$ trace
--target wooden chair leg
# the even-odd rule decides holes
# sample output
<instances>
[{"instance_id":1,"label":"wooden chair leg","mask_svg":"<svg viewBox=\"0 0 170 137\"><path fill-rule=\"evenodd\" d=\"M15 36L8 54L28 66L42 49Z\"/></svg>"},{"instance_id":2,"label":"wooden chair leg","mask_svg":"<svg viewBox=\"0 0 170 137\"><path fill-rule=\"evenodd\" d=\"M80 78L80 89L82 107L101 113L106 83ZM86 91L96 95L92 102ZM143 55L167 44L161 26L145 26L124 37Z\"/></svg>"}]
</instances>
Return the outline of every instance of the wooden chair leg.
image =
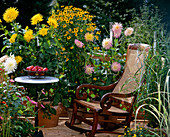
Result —
<instances>
[{"instance_id":1,"label":"wooden chair leg","mask_svg":"<svg viewBox=\"0 0 170 137\"><path fill-rule=\"evenodd\" d=\"M93 123L91 132L88 134L88 137L94 137L95 133L96 133L98 122L98 114L95 110L93 117Z\"/></svg>"},{"instance_id":2,"label":"wooden chair leg","mask_svg":"<svg viewBox=\"0 0 170 137\"><path fill-rule=\"evenodd\" d=\"M127 125L128 128L130 128L130 121Z\"/></svg>"},{"instance_id":3,"label":"wooden chair leg","mask_svg":"<svg viewBox=\"0 0 170 137\"><path fill-rule=\"evenodd\" d=\"M71 126L74 125L75 121L75 115L77 114L77 110L78 108L76 102L74 102L73 105L73 112L71 120Z\"/></svg>"}]
</instances>

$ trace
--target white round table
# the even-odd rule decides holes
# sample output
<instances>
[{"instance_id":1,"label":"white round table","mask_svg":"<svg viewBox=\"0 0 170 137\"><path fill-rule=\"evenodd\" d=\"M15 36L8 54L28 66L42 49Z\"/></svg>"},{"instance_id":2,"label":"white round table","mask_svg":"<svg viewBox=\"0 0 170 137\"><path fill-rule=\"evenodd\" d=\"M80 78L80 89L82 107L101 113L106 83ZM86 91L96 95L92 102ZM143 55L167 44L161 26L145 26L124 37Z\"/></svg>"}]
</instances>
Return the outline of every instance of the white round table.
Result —
<instances>
[{"instance_id":1,"label":"white round table","mask_svg":"<svg viewBox=\"0 0 170 137\"><path fill-rule=\"evenodd\" d=\"M41 78L37 79L30 78L27 76L19 76L21 77L17 77L16 76L15 81L20 83L35 84L43 84L54 83L59 81L59 79L55 77L47 76L45 78Z\"/></svg>"},{"instance_id":2,"label":"white round table","mask_svg":"<svg viewBox=\"0 0 170 137\"><path fill-rule=\"evenodd\" d=\"M55 83L59 81L59 79L55 77L47 76L44 78L40 78L36 79L34 78L30 78L27 76L19 76L21 77L16 77L14 80L19 83L30 84L34 85L36 89L37 93L36 91L36 103L38 99L38 93L37 89L38 85L45 84L50 84ZM35 127L37 127L36 130L35 134L38 134L38 113L36 113L35 122ZM35 111L38 111L38 106L36 106L35 109Z\"/></svg>"}]
</instances>

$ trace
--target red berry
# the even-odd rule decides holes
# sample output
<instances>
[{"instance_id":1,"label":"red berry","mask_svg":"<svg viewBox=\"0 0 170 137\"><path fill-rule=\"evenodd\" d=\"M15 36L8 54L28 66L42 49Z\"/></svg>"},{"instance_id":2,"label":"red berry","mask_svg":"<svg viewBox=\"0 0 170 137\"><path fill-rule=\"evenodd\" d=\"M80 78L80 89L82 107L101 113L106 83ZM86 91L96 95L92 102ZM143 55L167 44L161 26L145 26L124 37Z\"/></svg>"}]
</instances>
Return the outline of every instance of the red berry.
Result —
<instances>
[{"instance_id":1,"label":"red berry","mask_svg":"<svg viewBox=\"0 0 170 137\"><path fill-rule=\"evenodd\" d=\"M48 68L45 67L43 70L44 71L48 71Z\"/></svg>"},{"instance_id":2,"label":"red berry","mask_svg":"<svg viewBox=\"0 0 170 137\"><path fill-rule=\"evenodd\" d=\"M38 65L34 67L37 69L40 67Z\"/></svg>"},{"instance_id":3,"label":"red berry","mask_svg":"<svg viewBox=\"0 0 170 137\"><path fill-rule=\"evenodd\" d=\"M31 69L33 70L31 71L37 71L37 68L35 67Z\"/></svg>"},{"instance_id":4,"label":"red berry","mask_svg":"<svg viewBox=\"0 0 170 137\"><path fill-rule=\"evenodd\" d=\"M31 71L33 67L34 69L34 66L32 65L30 66L29 66L25 69Z\"/></svg>"},{"instance_id":5,"label":"red berry","mask_svg":"<svg viewBox=\"0 0 170 137\"><path fill-rule=\"evenodd\" d=\"M31 64L30 69L34 68L33 64L32 66Z\"/></svg>"},{"instance_id":6,"label":"red berry","mask_svg":"<svg viewBox=\"0 0 170 137\"><path fill-rule=\"evenodd\" d=\"M38 69L42 69L43 71L43 67L38 66Z\"/></svg>"},{"instance_id":7,"label":"red berry","mask_svg":"<svg viewBox=\"0 0 170 137\"><path fill-rule=\"evenodd\" d=\"M42 71L44 70L40 68L39 70L38 68L38 71Z\"/></svg>"},{"instance_id":8,"label":"red berry","mask_svg":"<svg viewBox=\"0 0 170 137\"><path fill-rule=\"evenodd\" d=\"M26 70L29 70L29 67L27 67Z\"/></svg>"}]
</instances>

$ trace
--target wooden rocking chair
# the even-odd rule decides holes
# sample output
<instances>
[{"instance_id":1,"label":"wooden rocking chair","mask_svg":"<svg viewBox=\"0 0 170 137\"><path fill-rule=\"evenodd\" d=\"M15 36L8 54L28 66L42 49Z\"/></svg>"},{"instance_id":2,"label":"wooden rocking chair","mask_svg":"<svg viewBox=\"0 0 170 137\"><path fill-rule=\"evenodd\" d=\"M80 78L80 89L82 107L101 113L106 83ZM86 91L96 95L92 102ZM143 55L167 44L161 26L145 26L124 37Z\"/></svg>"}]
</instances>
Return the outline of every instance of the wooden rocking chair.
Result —
<instances>
[{"instance_id":1,"label":"wooden rocking chair","mask_svg":"<svg viewBox=\"0 0 170 137\"><path fill-rule=\"evenodd\" d=\"M99 86L87 84L83 84L79 86L76 90L76 97L78 98L73 101L73 111L72 118L71 122L65 122L66 126L81 133L85 133L88 137L93 137L96 133L118 133L113 130L125 127L125 126L130 127L130 122L135 119L132 117L133 111L133 106L136 100L137 95L135 91L140 87L142 80L142 75L144 72L144 63L143 63L147 55L149 50L149 46L145 44L131 44L128 46L127 53L126 62L124 72L121 78L115 83L108 86ZM99 102L91 100L92 101L88 102L86 100L88 96L87 93L82 90L86 88L90 89L109 90L113 90L111 91L113 92L104 94L100 101ZM91 110L85 112L88 113L92 114L92 119L78 115L78 109L81 105L81 107L89 108ZM93 128L89 129L85 128L81 128L75 125L75 120L77 119L91 126ZM100 123L103 122L104 124L103 128L98 129L97 127L99 123ZM101 117L102 115L104 118L103 120ZM123 117L123 121L119 120L120 119L122 119ZM82 94L82 96L79 95Z\"/></svg>"}]
</instances>

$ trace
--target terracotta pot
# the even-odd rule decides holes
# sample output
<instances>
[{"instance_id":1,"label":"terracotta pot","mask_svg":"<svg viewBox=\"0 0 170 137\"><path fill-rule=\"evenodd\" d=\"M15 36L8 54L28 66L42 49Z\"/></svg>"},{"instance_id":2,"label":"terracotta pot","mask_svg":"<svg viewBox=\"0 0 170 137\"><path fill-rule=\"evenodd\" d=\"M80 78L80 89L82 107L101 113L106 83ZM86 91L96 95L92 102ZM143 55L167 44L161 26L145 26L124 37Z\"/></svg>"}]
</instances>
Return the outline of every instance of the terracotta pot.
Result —
<instances>
[{"instance_id":1,"label":"terracotta pot","mask_svg":"<svg viewBox=\"0 0 170 137\"><path fill-rule=\"evenodd\" d=\"M52 114L51 117L51 119L45 118L43 118L44 113L43 112L41 109L38 111L38 125L40 126L44 126L44 128L47 128L59 126L58 125L59 116L62 111L63 107L61 103L58 103L58 106L50 106L56 110L56 115ZM49 103L50 102L46 102L42 104L44 104L44 105Z\"/></svg>"}]
</instances>

